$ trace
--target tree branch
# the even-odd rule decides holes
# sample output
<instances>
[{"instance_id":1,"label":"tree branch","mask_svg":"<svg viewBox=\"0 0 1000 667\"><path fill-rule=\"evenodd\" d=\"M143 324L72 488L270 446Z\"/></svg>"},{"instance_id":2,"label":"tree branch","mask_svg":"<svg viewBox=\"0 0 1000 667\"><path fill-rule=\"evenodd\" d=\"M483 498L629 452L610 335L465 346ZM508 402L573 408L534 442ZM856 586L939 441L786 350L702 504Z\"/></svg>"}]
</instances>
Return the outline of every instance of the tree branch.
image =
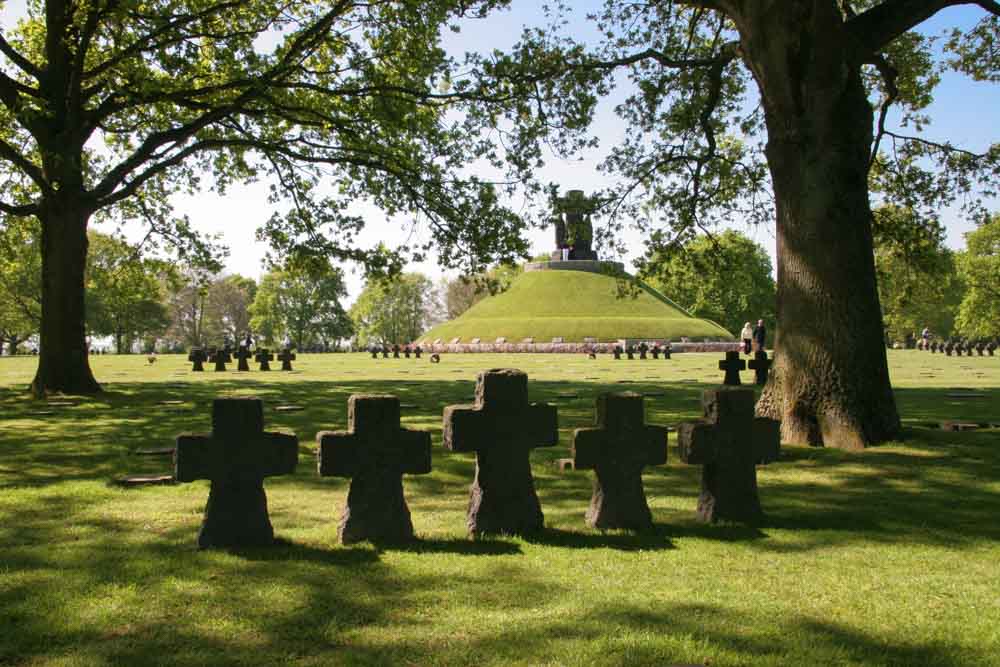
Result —
<instances>
[{"instance_id":1,"label":"tree branch","mask_svg":"<svg viewBox=\"0 0 1000 667\"><path fill-rule=\"evenodd\" d=\"M38 187L44 191L48 191L48 186L42 170L36 165L26 158L14 147L9 144L4 140L0 140L0 158L12 163L17 167L35 183Z\"/></svg>"},{"instance_id":2,"label":"tree branch","mask_svg":"<svg viewBox=\"0 0 1000 667\"><path fill-rule=\"evenodd\" d=\"M0 51L12 62L16 65L24 72L37 80L41 80L41 70L37 67L25 57L15 50L6 40L0 31Z\"/></svg>"},{"instance_id":3,"label":"tree branch","mask_svg":"<svg viewBox=\"0 0 1000 667\"><path fill-rule=\"evenodd\" d=\"M946 7L970 4L976 5L990 13L1000 16L1000 4L994 0L886 0L846 21L846 28L869 56L881 51L886 45L904 33L912 29Z\"/></svg>"}]
</instances>

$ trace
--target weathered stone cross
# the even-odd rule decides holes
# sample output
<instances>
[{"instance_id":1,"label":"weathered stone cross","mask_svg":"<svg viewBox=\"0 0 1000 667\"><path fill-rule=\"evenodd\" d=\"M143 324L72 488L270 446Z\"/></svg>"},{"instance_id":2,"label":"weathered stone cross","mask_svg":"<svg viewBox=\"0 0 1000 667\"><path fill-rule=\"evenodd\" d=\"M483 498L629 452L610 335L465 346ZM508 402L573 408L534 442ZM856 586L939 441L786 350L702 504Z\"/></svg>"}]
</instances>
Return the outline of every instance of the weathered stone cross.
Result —
<instances>
[{"instance_id":1,"label":"weathered stone cross","mask_svg":"<svg viewBox=\"0 0 1000 667\"><path fill-rule=\"evenodd\" d=\"M446 407L443 416L443 446L450 451L463 452L476 451L476 476L471 488L467 522L470 534L496 533L521 534L542 529L544 518L535 490L529 460L530 450L535 447L555 445L558 441L557 412L555 405L528 403L527 374L515 369L495 369L480 373L477 381L475 405L455 405Z\"/></svg>"},{"instance_id":2,"label":"weathered stone cross","mask_svg":"<svg viewBox=\"0 0 1000 667\"><path fill-rule=\"evenodd\" d=\"M285 348L276 358L282 362L281 371L291 371L293 370L291 362L295 360L296 356L289 348Z\"/></svg>"},{"instance_id":3,"label":"weathered stone cross","mask_svg":"<svg viewBox=\"0 0 1000 667\"><path fill-rule=\"evenodd\" d=\"M399 542L413 539L413 527L403 491L402 474L426 474L431 472L431 437L429 432L400 428L400 403L398 397L386 395L351 395L348 402L348 431L324 431L317 434L318 452L318 470L320 475L352 478L338 532L343 545L365 540L389 542Z\"/></svg>"},{"instance_id":4,"label":"weathered stone cross","mask_svg":"<svg viewBox=\"0 0 1000 667\"><path fill-rule=\"evenodd\" d=\"M754 359L746 364L748 368L755 371L755 384L761 386L766 385L770 368L774 361L769 359L765 350L759 350L755 352Z\"/></svg>"},{"instance_id":5,"label":"weathered stone cross","mask_svg":"<svg viewBox=\"0 0 1000 667\"><path fill-rule=\"evenodd\" d=\"M269 363L270 361L274 360L274 355L266 348L260 348L254 356L255 361L259 364L259 370L264 371L270 371L271 369Z\"/></svg>"},{"instance_id":6,"label":"weathered stone cross","mask_svg":"<svg viewBox=\"0 0 1000 667\"><path fill-rule=\"evenodd\" d=\"M725 374L723 384L729 386L739 386L741 383L739 372L746 369L746 362L740 358L740 353L737 351L726 352L726 358L719 361L719 370L724 370Z\"/></svg>"},{"instance_id":7,"label":"weathered stone cross","mask_svg":"<svg viewBox=\"0 0 1000 667\"><path fill-rule=\"evenodd\" d=\"M583 428L574 430L572 450L575 469L595 469L591 504L586 516L587 525L600 529L644 530L652 526L652 516L647 504L642 481L642 468L647 465L663 465L667 459L667 431L665 427L651 426L644 424L644 406L642 394L626 393L601 394L596 401L596 428Z\"/></svg>"},{"instance_id":8,"label":"weathered stone cross","mask_svg":"<svg viewBox=\"0 0 1000 667\"><path fill-rule=\"evenodd\" d=\"M192 371L197 371L199 372L204 371L203 364L207 359L205 351L201 348L192 348L189 354L188 361L193 363Z\"/></svg>"},{"instance_id":9,"label":"weathered stone cross","mask_svg":"<svg viewBox=\"0 0 1000 667\"><path fill-rule=\"evenodd\" d=\"M177 437L175 452L175 478L182 483L202 479L212 480L198 541L200 548L265 545L273 542L273 529L269 520L263 482L264 477L293 473L296 467L298 456L298 440L296 435L263 431L263 408L260 399L239 398L213 400L211 435L182 434Z\"/></svg>"},{"instance_id":10,"label":"weathered stone cross","mask_svg":"<svg viewBox=\"0 0 1000 667\"><path fill-rule=\"evenodd\" d=\"M686 422L678 425L678 447L681 460L688 464L703 465L702 481L697 513L703 521L712 522L721 520L751 522L758 520L763 516L757 491L756 464L776 461L780 447L780 421L754 417L755 396L753 389L721 389L704 391L702 401L705 418L697 422Z\"/></svg>"},{"instance_id":11,"label":"weathered stone cross","mask_svg":"<svg viewBox=\"0 0 1000 667\"><path fill-rule=\"evenodd\" d=\"M248 360L251 356L248 348L244 346L239 346L235 355L238 362L238 371L249 371L250 369L248 364Z\"/></svg>"},{"instance_id":12,"label":"weathered stone cross","mask_svg":"<svg viewBox=\"0 0 1000 667\"><path fill-rule=\"evenodd\" d=\"M231 358L229 352L223 348L219 348L214 351L210 359L215 365L214 371L219 372L226 372L226 364L231 362Z\"/></svg>"}]
</instances>

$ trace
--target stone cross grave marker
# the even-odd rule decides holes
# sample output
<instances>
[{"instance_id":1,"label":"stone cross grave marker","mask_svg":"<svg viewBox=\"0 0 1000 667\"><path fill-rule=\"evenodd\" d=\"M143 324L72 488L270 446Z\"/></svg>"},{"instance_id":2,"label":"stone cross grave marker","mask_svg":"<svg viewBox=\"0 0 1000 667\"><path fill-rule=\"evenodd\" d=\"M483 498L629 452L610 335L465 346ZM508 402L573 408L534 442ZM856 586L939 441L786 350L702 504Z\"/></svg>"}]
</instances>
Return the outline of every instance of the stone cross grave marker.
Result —
<instances>
[{"instance_id":1,"label":"stone cross grave marker","mask_svg":"<svg viewBox=\"0 0 1000 667\"><path fill-rule=\"evenodd\" d=\"M634 358L635 349L632 345L628 345L626 348L626 355L628 360L633 360Z\"/></svg>"},{"instance_id":2,"label":"stone cross grave marker","mask_svg":"<svg viewBox=\"0 0 1000 667\"><path fill-rule=\"evenodd\" d=\"M274 354L270 352L267 348L260 348L254 356L255 361L259 364L259 370L264 371L269 371L271 370L269 362L274 360Z\"/></svg>"},{"instance_id":3,"label":"stone cross grave marker","mask_svg":"<svg viewBox=\"0 0 1000 667\"><path fill-rule=\"evenodd\" d=\"M639 352L640 358L642 360L646 360L647 356L648 347L645 342L642 342L637 348Z\"/></svg>"},{"instance_id":4,"label":"stone cross grave marker","mask_svg":"<svg viewBox=\"0 0 1000 667\"><path fill-rule=\"evenodd\" d=\"M555 445L558 441L557 410L555 406L528 402L527 374L515 369L494 369L478 374L474 405L454 405L445 407L443 418L443 442L446 449L457 452L476 452L476 473L471 489L467 520L469 531L473 536L485 533L527 533L542 529L544 518L534 486L529 459L530 450L535 447Z\"/></svg>"},{"instance_id":5,"label":"stone cross grave marker","mask_svg":"<svg viewBox=\"0 0 1000 667\"><path fill-rule=\"evenodd\" d=\"M370 349L371 358L373 359L377 359L379 354L379 349L374 347Z\"/></svg>"},{"instance_id":6,"label":"stone cross grave marker","mask_svg":"<svg viewBox=\"0 0 1000 667\"><path fill-rule=\"evenodd\" d=\"M286 348L276 357L282 363L281 370L284 371L293 371L292 361L296 360L296 354L292 353L291 349Z\"/></svg>"},{"instance_id":7,"label":"stone cross grave marker","mask_svg":"<svg viewBox=\"0 0 1000 667\"><path fill-rule=\"evenodd\" d=\"M177 436L174 457L176 480L182 483L208 478L211 485L198 541L201 548L267 545L273 543L273 529L269 519L263 481L265 477L293 473L296 467L298 456L298 438L291 434L264 431L262 401L254 398L214 399L212 411L212 430L210 434L184 434Z\"/></svg>"},{"instance_id":8,"label":"stone cross grave marker","mask_svg":"<svg viewBox=\"0 0 1000 667\"><path fill-rule=\"evenodd\" d=\"M615 345L612 351L613 353L613 357L616 361L621 359L622 349L620 345Z\"/></svg>"},{"instance_id":9,"label":"stone cross grave marker","mask_svg":"<svg viewBox=\"0 0 1000 667\"><path fill-rule=\"evenodd\" d=\"M214 370L217 372L226 372L226 363L231 363L231 357L228 351L223 348L215 350L212 354L210 359L215 365Z\"/></svg>"},{"instance_id":10,"label":"stone cross grave marker","mask_svg":"<svg viewBox=\"0 0 1000 667\"><path fill-rule=\"evenodd\" d=\"M200 372L204 371L203 363L208 360L204 349L195 347L197 348L192 348L189 354L188 361L193 363L192 371Z\"/></svg>"},{"instance_id":11,"label":"stone cross grave marker","mask_svg":"<svg viewBox=\"0 0 1000 667\"><path fill-rule=\"evenodd\" d=\"M665 360L671 360L671 354L672 350L671 346L668 341L664 347L663 345L662 352L663 356Z\"/></svg>"},{"instance_id":12,"label":"stone cross grave marker","mask_svg":"<svg viewBox=\"0 0 1000 667\"><path fill-rule=\"evenodd\" d=\"M398 359L400 358L400 353L401 349L399 345L395 343L392 347L393 358Z\"/></svg>"},{"instance_id":13,"label":"stone cross grave marker","mask_svg":"<svg viewBox=\"0 0 1000 667\"><path fill-rule=\"evenodd\" d=\"M403 348L403 350L404 358L409 359L411 356L411 349L409 345L408 345Z\"/></svg>"},{"instance_id":14,"label":"stone cross grave marker","mask_svg":"<svg viewBox=\"0 0 1000 667\"><path fill-rule=\"evenodd\" d=\"M420 359L421 357L422 351L423 351L420 345L417 345L413 350L413 351L415 358Z\"/></svg>"},{"instance_id":15,"label":"stone cross grave marker","mask_svg":"<svg viewBox=\"0 0 1000 667\"><path fill-rule=\"evenodd\" d=\"M699 421L681 423L678 427L678 447L681 460L686 463L703 466L701 489L697 512L702 521L711 522L722 520L749 522L759 520L762 516L756 481L756 464L776 461L780 447L780 421L754 417L754 392L750 389L718 389L704 391L702 402L705 418Z\"/></svg>"},{"instance_id":16,"label":"stone cross grave marker","mask_svg":"<svg viewBox=\"0 0 1000 667\"><path fill-rule=\"evenodd\" d=\"M249 349L245 346L239 346L236 352L236 356L238 364L237 371L249 371L248 359L249 359L251 355Z\"/></svg>"},{"instance_id":17,"label":"stone cross grave marker","mask_svg":"<svg viewBox=\"0 0 1000 667\"><path fill-rule=\"evenodd\" d=\"M405 500L402 481L402 474L426 474L431 472L431 435L427 432L400 427L400 399L390 395L351 395L348 401L348 431L323 431L317 434L319 475L352 478L338 532L342 544L349 544L365 540L388 542L401 542L413 539L411 515Z\"/></svg>"},{"instance_id":18,"label":"stone cross grave marker","mask_svg":"<svg viewBox=\"0 0 1000 667\"><path fill-rule=\"evenodd\" d=\"M747 362L747 367L755 372L755 384L761 386L766 385L770 368L774 361L769 359L766 351L762 350L756 351L752 361Z\"/></svg>"},{"instance_id":19,"label":"stone cross grave marker","mask_svg":"<svg viewBox=\"0 0 1000 667\"><path fill-rule=\"evenodd\" d=\"M725 374L723 384L729 386L739 386L741 383L739 372L746 369L746 361L741 359L739 351L730 351L726 353L726 358L719 361L719 370L724 370Z\"/></svg>"},{"instance_id":20,"label":"stone cross grave marker","mask_svg":"<svg viewBox=\"0 0 1000 667\"><path fill-rule=\"evenodd\" d=\"M591 469L595 471L591 503L586 515L586 524L599 529L644 530L653 527L652 516L647 503L642 482L642 471L645 465L663 465L667 459L667 430L663 427L646 425L644 421L644 404L642 395L630 392L601 394L596 401L596 427L575 429L573 436L572 452L575 469Z\"/></svg>"}]
</instances>

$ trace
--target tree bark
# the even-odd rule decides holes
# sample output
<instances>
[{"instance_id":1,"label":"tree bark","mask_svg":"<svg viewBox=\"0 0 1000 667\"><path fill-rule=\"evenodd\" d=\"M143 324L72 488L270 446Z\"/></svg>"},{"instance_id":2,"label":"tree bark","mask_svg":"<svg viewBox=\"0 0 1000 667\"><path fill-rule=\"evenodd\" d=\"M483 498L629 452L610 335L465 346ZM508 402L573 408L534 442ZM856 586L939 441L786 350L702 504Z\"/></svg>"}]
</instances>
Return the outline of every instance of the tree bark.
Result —
<instances>
[{"instance_id":1,"label":"tree bark","mask_svg":"<svg viewBox=\"0 0 1000 667\"><path fill-rule=\"evenodd\" d=\"M745 59L761 90L768 131L767 156L776 195L777 231L777 325L773 373L757 408L760 415L782 420L782 441L858 449L899 436L900 423L889 377L875 273L867 177L872 137L873 112L861 80L861 62L851 56L851 45L840 26L840 17L833 2L805 2L776 20L765 11L740 25Z\"/></svg>"},{"instance_id":2,"label":"tree bark","mask_svg":"<svg viewBox=\"0 0 1000 667\"><path fill-rule=\"evenodd\" d=\"M39 365L30 389L36 397L55 392L74 394L90 394L102 391L90 370L85 331L84 277L88 247L87 225L90 212L82 202L52 197L44 206L40 219L42 230L42 313L40 334Z\"/></svg>"}]
</instances>

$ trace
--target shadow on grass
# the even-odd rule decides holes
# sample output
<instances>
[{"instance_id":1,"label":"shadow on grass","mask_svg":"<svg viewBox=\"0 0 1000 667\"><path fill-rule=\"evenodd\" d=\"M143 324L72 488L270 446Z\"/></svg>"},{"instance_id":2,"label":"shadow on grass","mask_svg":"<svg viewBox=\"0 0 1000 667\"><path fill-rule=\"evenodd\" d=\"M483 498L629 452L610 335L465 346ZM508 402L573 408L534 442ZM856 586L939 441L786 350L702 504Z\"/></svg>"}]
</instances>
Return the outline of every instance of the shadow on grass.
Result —
<instances>
[{"instance_id":1,"label":"shadow on grass","mask_svg":"<svg viewBox=\"0 0 1000 667\"><path fill-rule=\"evenodd\" d=\"M590 532L584 533L556 528L546 528L540 531L523 536L524 541L533 544L560 548L581 549L607 548L622 551L636 551L667 550L676 548L668 537L671 529L666 526L655 525L651 530L639 532L623 531Z\"/></svg>"}]
</instances>

